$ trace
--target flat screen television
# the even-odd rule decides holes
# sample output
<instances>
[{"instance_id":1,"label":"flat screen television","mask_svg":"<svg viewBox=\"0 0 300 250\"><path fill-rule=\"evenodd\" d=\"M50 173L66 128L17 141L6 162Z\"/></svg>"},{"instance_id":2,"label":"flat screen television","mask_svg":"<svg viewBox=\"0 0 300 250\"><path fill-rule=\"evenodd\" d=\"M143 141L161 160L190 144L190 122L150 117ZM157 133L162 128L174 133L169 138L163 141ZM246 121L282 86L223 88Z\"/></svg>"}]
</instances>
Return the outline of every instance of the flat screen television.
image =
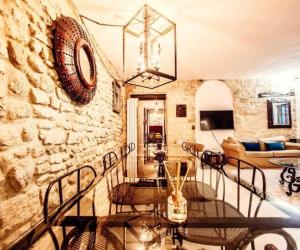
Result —
<instances>
[{"instance_id":1,"label":"flat screen television","mask_svg":"<svg viewBox=\"0 0 300 250\"><path fill-rule=\"evenodd\" d=\"M227 129L234 129L233 110L218 110L214 111L200 111L200 129L204 131L210 130Z\"/></svg>"}]
</instances>

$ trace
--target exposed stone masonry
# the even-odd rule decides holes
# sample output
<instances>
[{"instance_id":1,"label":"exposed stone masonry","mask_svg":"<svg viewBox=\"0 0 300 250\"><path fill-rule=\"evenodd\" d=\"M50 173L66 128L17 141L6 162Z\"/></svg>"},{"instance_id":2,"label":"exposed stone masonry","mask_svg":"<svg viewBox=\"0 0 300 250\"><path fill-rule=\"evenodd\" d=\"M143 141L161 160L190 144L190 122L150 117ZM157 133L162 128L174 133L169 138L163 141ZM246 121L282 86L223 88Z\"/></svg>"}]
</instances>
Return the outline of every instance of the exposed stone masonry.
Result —
<instances>
[{"instance_id":1,"label":"exposed stone masonry","mask_svg":"<svg viewBox=\"0 0 300 250\"><path fill-rule=\"evenodd\" d=\"M288 138L295 138L297 129L296 120L296 97L288 97L291 101L292 129L268 129L267 122L267 98L258 98L258 94L264 92L277 92L281 84L285 84L284 82L276 84L264 79L250 79L248 80L226 80L224 81L231 90L233 101L234 112L235 132L235 136L240 139L244 138L265 137L280 135L284 135ZM166 103L166 119L168 150L170 154L179 155L182 151L180 145L175 144L178 141L184 140L191 141L195 141L195 131L192 127L196 125L195 119L197 110L195 110L195 98L196 92L203 82L202 80L183 81L179 80L175 82L165 85L154 90L150 90L138 87L127 87L127 96L130 97L130 94L147 94L151 93L166 94L167 98ZM187 104L187 117L176 117L176 104Z\"/></svg>"},{"instance_id":2,"label":"exposed stone masonry","mask_svg":"<svg viewBox=\"0 0 300 250\"><path fill-rule=\"evenodd\" d=\"M76 105L70 99L62 88L55 67L55 63L52 48L52 26L57 17L61 15L71 16L80 21L71 1L67 0L40 1L36 0L0 0L0 243L0 248L4 247L38 222L42 217L42 210L44 193L50 181L73 168L87 164L94 166L99 170L99 162L103 154L115 147L120 146L122 138L122 115L112 112L112 79L99 59L96 53L97 73L97 92L91 103L85 106Z\"/></svg>"}]
</instances>

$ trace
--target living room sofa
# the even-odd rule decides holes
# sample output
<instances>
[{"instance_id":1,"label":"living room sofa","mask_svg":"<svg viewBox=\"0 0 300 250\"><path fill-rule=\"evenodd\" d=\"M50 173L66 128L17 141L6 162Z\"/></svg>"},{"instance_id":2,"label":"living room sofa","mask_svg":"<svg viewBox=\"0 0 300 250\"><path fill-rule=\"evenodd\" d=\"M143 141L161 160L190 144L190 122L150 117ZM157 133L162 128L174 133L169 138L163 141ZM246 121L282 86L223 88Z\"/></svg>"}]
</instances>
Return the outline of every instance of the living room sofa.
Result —
<instances>
[{"instance_id":1,"label":"living room sofa","mask_svg":"<svg viewBox=\"0 0 300 250\"><path fill-rule=\"evenodd\" d=\"M237 158L252 164L259 167L268 168L273 168L278 166L269 162L270 159L277 158L300 158L300 143L294 143L290 142L283 136L275 136L277 137L261 138L252 139L251 141L260 143L260 151L246 151L244 145L242 144L243 140L238 140L234 138L230 137L223 140L222 146L224 153L226 157L232 157ZM285 150L279 150L267 151L264 144L269 142L283 142L285 146ZM236 165L236 160L229 160L229 163Z\"/></svg>"}]
</instances>

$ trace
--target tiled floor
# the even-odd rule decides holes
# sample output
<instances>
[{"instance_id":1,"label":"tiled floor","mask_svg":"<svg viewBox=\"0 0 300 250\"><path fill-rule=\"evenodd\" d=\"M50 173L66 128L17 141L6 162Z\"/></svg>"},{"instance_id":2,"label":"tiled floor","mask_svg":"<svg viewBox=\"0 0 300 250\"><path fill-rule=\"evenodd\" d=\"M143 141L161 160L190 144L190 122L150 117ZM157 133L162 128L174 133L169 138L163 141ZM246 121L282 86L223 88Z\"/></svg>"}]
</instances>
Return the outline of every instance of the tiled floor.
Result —
<instances>
[{"instance_id":1,"label":"tiled floor","mask_svg":"<svg viewBox=\"0 0 300 250\"><path fill-rule=\"evenodd\" d=\"M282 186L279 182L281 170L280 168L276 169L263 169L266 179L266 181L267 193L280 199L287 202L300 210L300 192L298 193L294 193L290 196L286 195L287 186ZM251 175L251 171L247 169L243 169L242 172L242 177L249 179L250 175ZM235 167L227 165L226 167L231 173L235 173L236 169Z\"/></svg>"}]
</instances>

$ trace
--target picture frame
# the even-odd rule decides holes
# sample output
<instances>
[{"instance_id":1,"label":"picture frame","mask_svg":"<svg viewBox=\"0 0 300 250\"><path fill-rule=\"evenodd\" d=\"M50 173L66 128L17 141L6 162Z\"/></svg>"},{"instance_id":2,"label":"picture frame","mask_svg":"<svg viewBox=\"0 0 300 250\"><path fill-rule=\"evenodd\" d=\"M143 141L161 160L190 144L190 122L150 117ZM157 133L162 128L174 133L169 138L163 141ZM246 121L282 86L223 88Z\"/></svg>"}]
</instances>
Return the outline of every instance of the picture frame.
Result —
<instances>
[{"instance_id":1,"label":"picture frame","mask_svg":"<svg viewBox=\"0 0 300 250\"><path fill-rule=\"evenodd\" d=\"M113 111L117 113L120 113L121 111L121 87L117 81L115 79L112 84L113 84Z\"/></svg>"},{"instance_id":2,"label":"picture frame","mask_svg":"<svg viewBox=\"0 0 300 250\"><path fill-rule=\"evenodd\" d=\"M176 107L176 117L186 117L186 105L184 104L177 104Z\"/></svg>"}]
</instances>

